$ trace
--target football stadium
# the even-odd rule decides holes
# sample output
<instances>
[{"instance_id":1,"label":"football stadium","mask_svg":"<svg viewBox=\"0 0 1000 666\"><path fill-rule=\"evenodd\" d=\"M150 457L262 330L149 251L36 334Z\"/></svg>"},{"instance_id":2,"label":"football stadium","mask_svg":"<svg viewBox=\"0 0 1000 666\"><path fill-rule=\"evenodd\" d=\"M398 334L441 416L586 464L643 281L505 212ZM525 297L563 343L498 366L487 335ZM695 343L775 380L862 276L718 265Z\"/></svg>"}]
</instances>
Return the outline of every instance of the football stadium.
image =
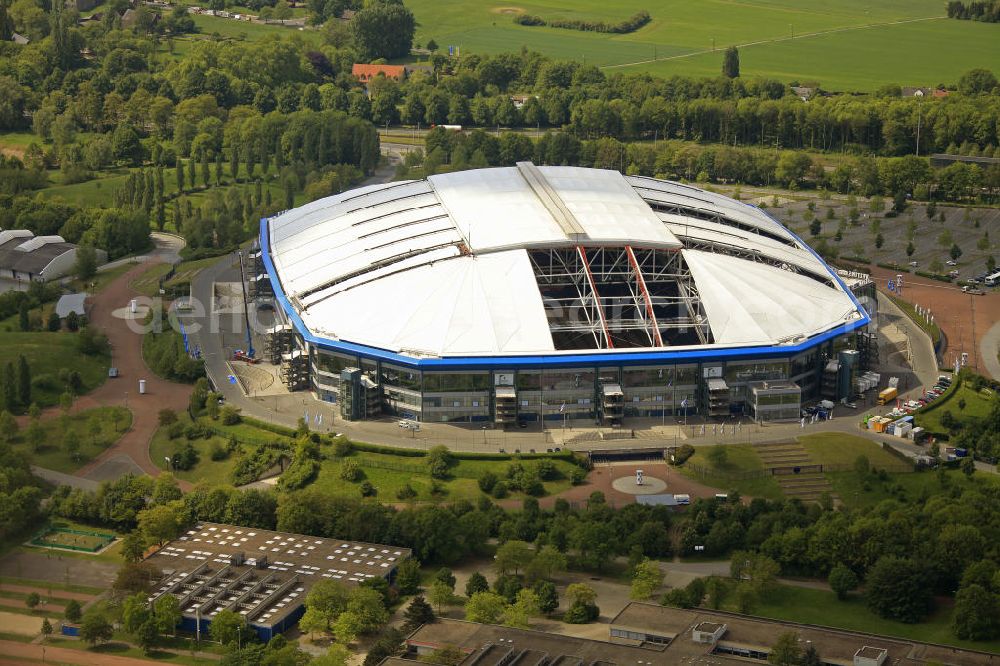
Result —
<instances>
[{"instance_id":1,"label":"football stadium","mask_svg":"<svg viewBox=\"0 0 1000 666\"><path fill-rule=\"evenodd\" d=\"M874 286L867 280L839 275L799 238L759 208L688 185L598 169L524 164L436 175L426 179L368 186L325 198L262 220L251 287L258 301L273 299L279 322L265 335L265 349L289 388L311 390L319 399L337 403L344 419L357 420L391 416L428 422L490 422L502 427L545 420L584 419L611 426L631 417L695 416L729 418L736 415L772 420L798 418L803 400L850 398L856 378L872 364L878 349L869 326Z\"/></svg>"}]
</instances>

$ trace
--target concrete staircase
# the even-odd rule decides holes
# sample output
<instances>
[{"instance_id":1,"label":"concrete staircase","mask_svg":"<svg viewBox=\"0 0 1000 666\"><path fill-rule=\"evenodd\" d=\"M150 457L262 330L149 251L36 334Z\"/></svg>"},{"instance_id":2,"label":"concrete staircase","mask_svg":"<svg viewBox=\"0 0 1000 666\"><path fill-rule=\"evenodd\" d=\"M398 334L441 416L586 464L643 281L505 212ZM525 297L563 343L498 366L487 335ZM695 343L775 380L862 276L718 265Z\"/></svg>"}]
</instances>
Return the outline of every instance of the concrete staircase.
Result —
<instances>
[{"instance_id":1,"label":"concrete staircase","mask_svg":"<svg viewBox=\"0 0 1000 666\"><path fill-rule=\"evenodd\" d=\"M798 473L779 473L773 475L786 497L800 499L804 501L819 501L824 493L828 493L836 500L832 487L821 472L804 469ZM752 445L763 463L765 470L769 471L781 468L807 467L816 464L810 459L806 450L796 441L775 443L759 443Z\"/></svg>"}]
</instances>

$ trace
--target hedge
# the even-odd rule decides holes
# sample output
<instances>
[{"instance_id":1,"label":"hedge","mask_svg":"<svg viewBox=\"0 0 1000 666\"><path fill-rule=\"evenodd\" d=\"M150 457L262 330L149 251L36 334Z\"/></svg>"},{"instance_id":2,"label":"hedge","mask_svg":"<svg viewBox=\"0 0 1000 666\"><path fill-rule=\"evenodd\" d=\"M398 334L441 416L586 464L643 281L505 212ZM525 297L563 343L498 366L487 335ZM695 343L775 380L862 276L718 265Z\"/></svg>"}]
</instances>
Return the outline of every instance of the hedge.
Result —
<instances>
[{"instance_id":1,"label":"hedge","mask_svg":"<svg viewBox=\"0 0 1000 666\"><path fill-rule=\"evenodd\" d=\"M918 270L914 272L918 276L943 282L951 283L954 280L951 276Z\"/></svg>"}]
</instances>

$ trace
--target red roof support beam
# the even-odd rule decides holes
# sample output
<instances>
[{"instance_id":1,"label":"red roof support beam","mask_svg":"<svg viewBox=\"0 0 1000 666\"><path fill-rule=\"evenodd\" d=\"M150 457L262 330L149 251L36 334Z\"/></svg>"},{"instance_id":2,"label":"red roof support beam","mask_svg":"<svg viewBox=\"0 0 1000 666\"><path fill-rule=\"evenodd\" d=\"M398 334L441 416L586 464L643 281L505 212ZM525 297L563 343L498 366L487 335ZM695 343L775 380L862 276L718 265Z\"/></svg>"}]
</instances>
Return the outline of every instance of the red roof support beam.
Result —
<instances>
[{"instance_id":1,"label":"red roof support beam","mask_svg":"<svg viewBox=\"0 0 1000 666\"><path fill-rule=\"evenodd\" d=\"M657 346L662 347L663 343L661 335L653 308L652 301L645 283L644 277L640 269L633 250L631 246L626 246L625 249L637 282L645 302L647 316L653 327L654 340Z\"/></svg>"},{"instance_id":2,"label":"red roof support beam","mask_svg":"<svg viewBox=\"0 0 1000 666\"><path fill-rule=\"evenodd\" d=\"M596 286L586 253L582 246L577 246L577 250L580 257L587 276L592 295L595 302L595 307L599 316L607 344L607 348L612 349L614 346L610 334L605 315Z\"/></svg>"}]
</instances>

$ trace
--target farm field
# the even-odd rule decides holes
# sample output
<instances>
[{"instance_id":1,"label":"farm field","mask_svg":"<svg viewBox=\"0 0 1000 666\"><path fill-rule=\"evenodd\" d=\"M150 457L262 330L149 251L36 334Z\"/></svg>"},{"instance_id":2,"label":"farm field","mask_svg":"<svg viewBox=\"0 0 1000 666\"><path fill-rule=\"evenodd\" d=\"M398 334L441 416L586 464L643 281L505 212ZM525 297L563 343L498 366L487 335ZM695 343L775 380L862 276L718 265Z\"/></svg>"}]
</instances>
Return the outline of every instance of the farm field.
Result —
<instances>
[{"instance_id":1,"label":"farm field","mask_svg":"<svg viewBox=\"0 0 1000 666\"><path fill-rule=\"evenodd\" d=\"M717 0L695 3L674 0L652 3L636 0L609 3L544 0L506 5L458 0L412 0L408 4L418 18L418 43L433 39L446 51L451 44L466 52L493 53L519 50L523 45L557 59L572 59L611 68L607 71L647 71L658 74L718 75L724 47L740 45L743 76L767 76L786 80L818 81L828 90L871 90L886 82L923 86L955 81L962 72L1000 57L1000 42L992 25L945 19L942 4L929 0L906 3L895 0L874 5L853 0L832 6L820 2L796 3L786 0L744 2L737 4ZM650 11L652 22L632 34L616 35L543 27L521 26L513 23L513 16L521 12L549 19L579 19L618 22L643 9ZM926 46L932 43L949 43L948 57Z\"/></svg>"}]
</instances>

